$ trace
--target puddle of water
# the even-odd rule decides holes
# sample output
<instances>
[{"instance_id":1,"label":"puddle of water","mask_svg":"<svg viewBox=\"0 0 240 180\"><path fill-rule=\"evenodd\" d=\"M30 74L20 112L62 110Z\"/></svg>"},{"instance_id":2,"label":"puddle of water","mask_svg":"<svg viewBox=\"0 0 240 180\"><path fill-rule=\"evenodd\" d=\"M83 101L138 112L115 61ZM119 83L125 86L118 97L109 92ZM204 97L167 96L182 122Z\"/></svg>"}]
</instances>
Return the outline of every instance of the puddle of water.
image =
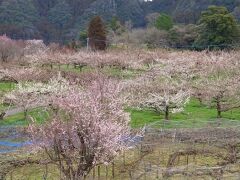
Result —
<instances>
[{"instance_id":1,"label":"puddle of water","mask_svg":"<svg viewBox=\"0 0 240 180\"><path fill-rule=\"evenodd\" d=\"M25 138L24 135L18 131L17 130L15 127L0 127L0 153L6 153L13 152L25 146L30 144L30 142L26 140L26 136Z\"/></svg>"},{"instance_id":2,"label":"puddle of water","mask_svg":"<svg viewBox=\"0 0 240 180\"><path fill-rule=\"evenodd\" d=\"M18 142L4 141L0 141L0 148L2 146L9 147L13 147L18 148L22 147L26 145L29 145L31 143L29 142Z\"/></svg>"}]
</instances>

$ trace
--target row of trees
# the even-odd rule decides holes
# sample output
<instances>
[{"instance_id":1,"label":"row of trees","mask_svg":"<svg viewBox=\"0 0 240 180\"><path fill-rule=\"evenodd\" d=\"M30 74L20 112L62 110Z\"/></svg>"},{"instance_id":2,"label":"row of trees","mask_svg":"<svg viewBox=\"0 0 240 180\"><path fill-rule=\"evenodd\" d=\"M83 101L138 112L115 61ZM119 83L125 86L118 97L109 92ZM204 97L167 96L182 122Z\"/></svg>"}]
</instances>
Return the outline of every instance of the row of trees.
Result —
<instances>
[{"instance_id":1,"label":"row of trees","mask_svg":"<svg viewBox=\"0 0 240 180\"><path fill-rule=\"evenodd\" d=\"M131 81L127 87L126 93L128 91L130 106L134 106L134 107L151 109L158 113L163 113L166 120L169 120L169 113L174 113L184 111L184 107L189 101L191 97L198 99L200 104L208 106L210 108L216 108L216 118L222 118L222 112L224 112L235 109L240 107L240 86L239 82L240 78L238 61L237 57L232 57L227 54L216 55L215 53L204 56L204 53L193 53L191 54L185 53L181 56L179 52L180 57L174 60L170 58L169 60L165 59L162 62L161 66L154 65L149 71L143 74L138 78ZM186 58L185 56L191 56Z\"/></svg>"},{"instance_id":2,"label":"row of trees","mask_svg":"<svg viewBox=\"0 0 240 180\"><path fill-rule=\"evenodd\" d=\"M146 17L149 26L145 29L134 29L130 32L124 33L120 36L112 39L116 42L121 42L137 44L145 44L149 47L169 47L191 49L191 48L198 49L218 49L231 48L236 45L239 41L239 30L238 23L234 16L224 7L213 6L209 6L207 10L203 11L197 24L182 25L174 24L173 20L169 15L156 13L150 14Z\"/></svg>"}]
</instances>

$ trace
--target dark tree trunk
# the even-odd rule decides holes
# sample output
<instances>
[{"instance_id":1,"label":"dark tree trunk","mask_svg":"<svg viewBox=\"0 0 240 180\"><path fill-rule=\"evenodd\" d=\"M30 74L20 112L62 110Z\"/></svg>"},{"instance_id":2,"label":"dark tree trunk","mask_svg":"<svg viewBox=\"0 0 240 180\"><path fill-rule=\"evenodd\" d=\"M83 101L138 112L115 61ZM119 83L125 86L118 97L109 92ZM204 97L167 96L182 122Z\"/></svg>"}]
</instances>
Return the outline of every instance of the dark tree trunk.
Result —
<instances>
[{"instance_id":1,"label":"dark tree trunk","mask_svg":"<svg viewBox=\"0 0 240 180\"><path fill-rule=\"evenodd\" d=\"M26 120L27 119L27 115L28 111L26 108L24 111L24 119Z\"/></svg>"},{"instance_id":2,"label":"dark tree trunk","mask_svg":"<svg viewBox=\"0 0 240 180\"><path fill-rule=\"evenodd\" d=\"M218 99L217 101L217 106L216 104L217 108L216 106L217 110L217 118L222 118L221 111L222 113L220 101Z\"/></svg>"},{"instance_id":3,"label":"dark tree trunk","mask_svg":"<svg viewBox=\"0 0 240 180\"><path fill-rule=\"evenodd\" d=\"M0 120L4 120L3 119L6 113L4 112L3 111L0 115Z\"/></svg>"},{"instance_id":4,"label":"dark tree trunk","mask_svg":"<svg viewBox=\"0 0 240 180\"><path fill-rule=\"evenodd\" d=\"M203 102L202 98L197 98L201 106L203 105Z\"/></svg>"},{"instance_id":5,"label":"dark tree trunk","mask_svg":"<svg viewBox=\"0 0 240 180\"><path fill-rule=\"evenodd\" d=\"M169 106L166 106L165 111L165 120L169 120Z\"/></svg>"}]
</instances>

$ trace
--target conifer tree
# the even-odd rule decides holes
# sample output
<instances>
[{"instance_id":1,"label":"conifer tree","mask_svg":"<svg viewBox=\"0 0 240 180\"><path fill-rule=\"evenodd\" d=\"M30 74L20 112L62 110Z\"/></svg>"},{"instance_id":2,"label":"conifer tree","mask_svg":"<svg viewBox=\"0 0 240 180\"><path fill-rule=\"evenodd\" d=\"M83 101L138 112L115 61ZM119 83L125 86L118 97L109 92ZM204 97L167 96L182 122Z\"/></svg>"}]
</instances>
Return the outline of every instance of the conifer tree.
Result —
<instances>
[{"instance_id":1,"label":"conifer tree","mask_svg":"<svg viewBox=\"0 0 240 180\"><path fill-rule=\"evenodd\" d=\"M100 16L96 16L90 21L88 31L89 44L92 50L105 50L106 48L106 30L102 20Z\"/></svg>"}]
</instances>

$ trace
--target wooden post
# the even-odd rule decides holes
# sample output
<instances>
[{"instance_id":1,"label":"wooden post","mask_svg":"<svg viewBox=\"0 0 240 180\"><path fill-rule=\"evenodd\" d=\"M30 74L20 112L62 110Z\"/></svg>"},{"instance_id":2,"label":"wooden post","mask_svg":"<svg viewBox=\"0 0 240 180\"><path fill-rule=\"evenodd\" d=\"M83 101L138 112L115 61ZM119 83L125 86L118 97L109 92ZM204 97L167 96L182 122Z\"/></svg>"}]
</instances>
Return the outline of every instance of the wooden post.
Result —
<instances>
[{"instance_id":1,"label":"wooden post","mask_svg":"<svg viewBox=\"0 0 240 180\"><path fill-rule=\"evenodd\" d=\"M161 159L160 161L161 157L161 154L159 149L158 151L158 166L160 166L161 162L160 163Z\"/></svg>"},{"instance_id":2,"label":"wooden post","mask_svg":"<svg viewBox=\"0 0 240 180\"><path fill-rule=\"evenodd\" d=\"M108 166L105 167L106 180L108 179Z\"/></svg>"},{"instance_id":3,"label":"wooden post","mask_svg":"<svg viewBox=\"0 0 240 180\"><path fill-rule=\"evenodd\" d=\"M180 162L180 156L178 156L177 162L178 166Z\"/></svg>"},{"instance_id":4,"label":"wooden post","mask_svg":"<svg viewBox=\"0 0 240 180\"><path fill-rule=\"evenodd\" d=\"M89 38L87 38L87 50L89 50Z\"/></svg>"},{"instance_id":5,"label":"wooden post","mask_svg":"<svg viewBox=\"0 0 240 180\"><path fill-rule=\"evenodd\" d=\"M125 168L125 150L123 153L123 162Z\"/></svg>"},{"instance_id":6,"label":"wooden post","mask_svg":"<svg viewBox=\"0 0 240 180\"><path fill-rule=\"evenodd\" d=\"M48 172L48 165L46 163L45 170L43 177L44 180L47 180Z\"/></svg>"},{"instance_id":7,"label":"wooden post","mask_svg":"<svg viewBox=\"0 0 240 180\"><path fill-rule=\"evenodd\" d=\"M112 177L114 180L115 176L115 165L113 161L112 166Z\"/></svg>"},{"instance_id":8,"label":"wooden post","mask_svg":"<svg viewBox=\"0 0 240 180\"><path fill-rule=\"evenodd\" d=\"M146 165L144 163L144 180L147 180L147 176Z\"/></svg>"},{"instance_id":9,"label":"wooden post","mask_svg":"<svg viewBox=\"0 0 240 180\"><path fill-rule=\"evenodd\" d=\"M98 166L98 178L99 180L101 175L100 172L100 166Z\"/></svg>"},{"instance_id":10,"label":"wooden post","mask_svg":"<svg viewBox=\"0 0 240 180\"><path fill-rule=\"evenodd\" d=\"M95 168L93 168L93 179L95 179Z\"/></svg>"},{"instance_id":11,"label":"wooden post","mask_svg":"<svg viewBox=\"0 0 240 180\"><path fill-rule=\"evenodd\" d=\"M132 173L131 169L130 171L129 169L129 177L130 179L134 179Z\"/></svg>"}]
</instances>

